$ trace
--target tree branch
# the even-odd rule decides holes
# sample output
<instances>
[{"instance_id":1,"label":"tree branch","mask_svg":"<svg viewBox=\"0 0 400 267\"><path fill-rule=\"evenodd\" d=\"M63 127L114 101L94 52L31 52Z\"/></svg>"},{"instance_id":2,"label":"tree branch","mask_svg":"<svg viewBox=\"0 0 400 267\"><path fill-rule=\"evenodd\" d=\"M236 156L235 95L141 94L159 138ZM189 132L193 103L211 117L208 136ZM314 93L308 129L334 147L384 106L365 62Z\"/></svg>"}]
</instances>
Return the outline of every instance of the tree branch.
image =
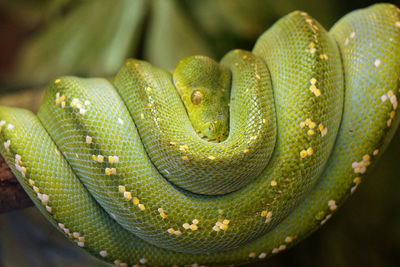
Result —
<instances>
[{"instance_id":1,"label":"tree branch","mask_svg":"<svg viewBox=\"0 0 400 267\"><path fill-rule=\"evenodd\" d=\"M0 213L6 212L27 207L32 206L33 204L29 197L25 192L8 166L3 157L0 156Z\"/></svg>"}]
</instances>

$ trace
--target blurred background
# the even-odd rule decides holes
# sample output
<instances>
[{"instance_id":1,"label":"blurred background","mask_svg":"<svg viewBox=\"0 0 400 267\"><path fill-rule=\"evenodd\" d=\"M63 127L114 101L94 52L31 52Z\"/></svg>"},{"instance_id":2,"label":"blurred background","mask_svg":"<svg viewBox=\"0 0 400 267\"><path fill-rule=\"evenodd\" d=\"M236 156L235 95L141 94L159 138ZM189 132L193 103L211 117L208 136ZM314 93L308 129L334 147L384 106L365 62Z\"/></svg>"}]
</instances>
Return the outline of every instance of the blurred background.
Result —
<instances>
[{"instance_id":1,"label":"blurred background","mask_svg":"<svg viewBox=\"0 0 400 267\"><path fill-rule=\"evenodd\" d=\"M347 0L251 0L243 1L221 0L9 0L0 0L0 104L17 106L37 111L46 83L60 75L68 75L113 77L128 56L143 59L168 70L173 70L177 62L183 57L198 54L210 56L217 60L230 50L236 48L251 49L259 35L278 19L293 10L301 10L309 13L328 29L341 17L352 10L368 6L377 2L366 0L351 1ZM391 144L374 170L363 182L358 190L324 227L296 246L268 260L250 266L400 266L400 131L398 131ZM23 210L0 214L0 266L9 267L32 266L109 266L98 261L68 241L46 221L34 207ZM400 1L385 1L394 3L400 6Z\"/></svg>"}]
</instances>

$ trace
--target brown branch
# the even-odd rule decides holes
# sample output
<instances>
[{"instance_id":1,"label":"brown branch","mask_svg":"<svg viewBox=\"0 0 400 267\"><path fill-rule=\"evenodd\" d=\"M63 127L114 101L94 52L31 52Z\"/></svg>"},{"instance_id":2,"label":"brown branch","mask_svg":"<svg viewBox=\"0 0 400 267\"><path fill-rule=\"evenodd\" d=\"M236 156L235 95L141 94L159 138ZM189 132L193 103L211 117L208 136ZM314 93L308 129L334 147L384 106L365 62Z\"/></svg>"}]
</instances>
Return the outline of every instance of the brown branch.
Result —
<instances>
[{"instance_id":1,"label":"brown branch","mask_svg":"<svg viewBox=\"0 0 400 267\"><path fill-rule=\"evenodd\" d=\"M33 204L29 197L25 192L8 166L3 157L0 156L0 213L6 212L27 207L32 206Z\"/></svg>"}]
</instances>

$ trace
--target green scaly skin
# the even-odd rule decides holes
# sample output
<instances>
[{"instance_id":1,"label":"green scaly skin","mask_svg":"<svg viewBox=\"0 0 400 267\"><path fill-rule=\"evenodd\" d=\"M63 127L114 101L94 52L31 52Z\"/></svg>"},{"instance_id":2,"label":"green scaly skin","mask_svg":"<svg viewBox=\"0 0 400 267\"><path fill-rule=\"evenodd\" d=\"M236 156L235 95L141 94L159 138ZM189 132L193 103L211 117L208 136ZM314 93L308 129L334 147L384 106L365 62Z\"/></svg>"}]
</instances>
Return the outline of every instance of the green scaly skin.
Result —
<instances>
[{"instance_id":1,"label":"green scaly skin","mask_svg":"<svg viewBox=\"0 0 400 267\"><path fill-rule=\"evenodd\" d=\"M400 121L397 111L400 83L400 10L393 5L380 4L353 12L343 18L327 33L319 23L303 12L293 12L280 20L259 38L252 53L240 50L231 51L222 59L220 68L211 59L194 57L182 61L191 68L179 68L174 75L138 60L128 60L112 84L103 79L59 78L50 84L37 117L26 110L0 107L1 142L0 151L24 188L44 215L71 240L97 257L121 266L143 265L150 266L239 264L266 258L295 244L327 221L349 194L353 192L390 141ZM228 84L226 76L232 75L229 108L229 135L221 143L212 143L202 139L189 119L191 107L183 104L173 85L183 84L191 95L205 72L210 71L207 66L215 70L215 76L201 84L203 90L221 90L210 86ZM218 69L228 73L221 82ZM195 73L192 80L189 72Z\"/></svg>"}]
</instances>

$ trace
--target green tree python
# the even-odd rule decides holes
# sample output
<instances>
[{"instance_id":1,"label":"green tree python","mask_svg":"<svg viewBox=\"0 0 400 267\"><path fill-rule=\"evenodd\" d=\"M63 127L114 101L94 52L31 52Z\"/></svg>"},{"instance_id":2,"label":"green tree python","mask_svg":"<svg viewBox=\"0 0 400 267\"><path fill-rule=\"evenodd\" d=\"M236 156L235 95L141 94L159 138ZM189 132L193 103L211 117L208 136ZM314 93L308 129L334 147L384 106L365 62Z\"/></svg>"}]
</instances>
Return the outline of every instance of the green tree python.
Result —
<instances>
[{"instance_id":1,"label":"green tree python","mask_svg":"<svg viewBox=\"0 0 400 267\"><path fill-rule=\"evenodd\" d=\"M0 107L1 153L26 191L46 218L70 240L97 257L120 266L147 266L218 265L239 264L267 258L295 244L326 222L342 203L357 187L387 146L400 121L397 111L400 88L400 10L391 4L378 4L352 13L340 19L328 33L315 19L303 12L293 12L278 21L259 38L252 52L237 49L230 52L218 63L207 57L195 56L183 59L172 73L135 59L129 59L112 81L100 78L61 77L50 83L37 116L23 109Z\"/></svg>"}]
</instances>

